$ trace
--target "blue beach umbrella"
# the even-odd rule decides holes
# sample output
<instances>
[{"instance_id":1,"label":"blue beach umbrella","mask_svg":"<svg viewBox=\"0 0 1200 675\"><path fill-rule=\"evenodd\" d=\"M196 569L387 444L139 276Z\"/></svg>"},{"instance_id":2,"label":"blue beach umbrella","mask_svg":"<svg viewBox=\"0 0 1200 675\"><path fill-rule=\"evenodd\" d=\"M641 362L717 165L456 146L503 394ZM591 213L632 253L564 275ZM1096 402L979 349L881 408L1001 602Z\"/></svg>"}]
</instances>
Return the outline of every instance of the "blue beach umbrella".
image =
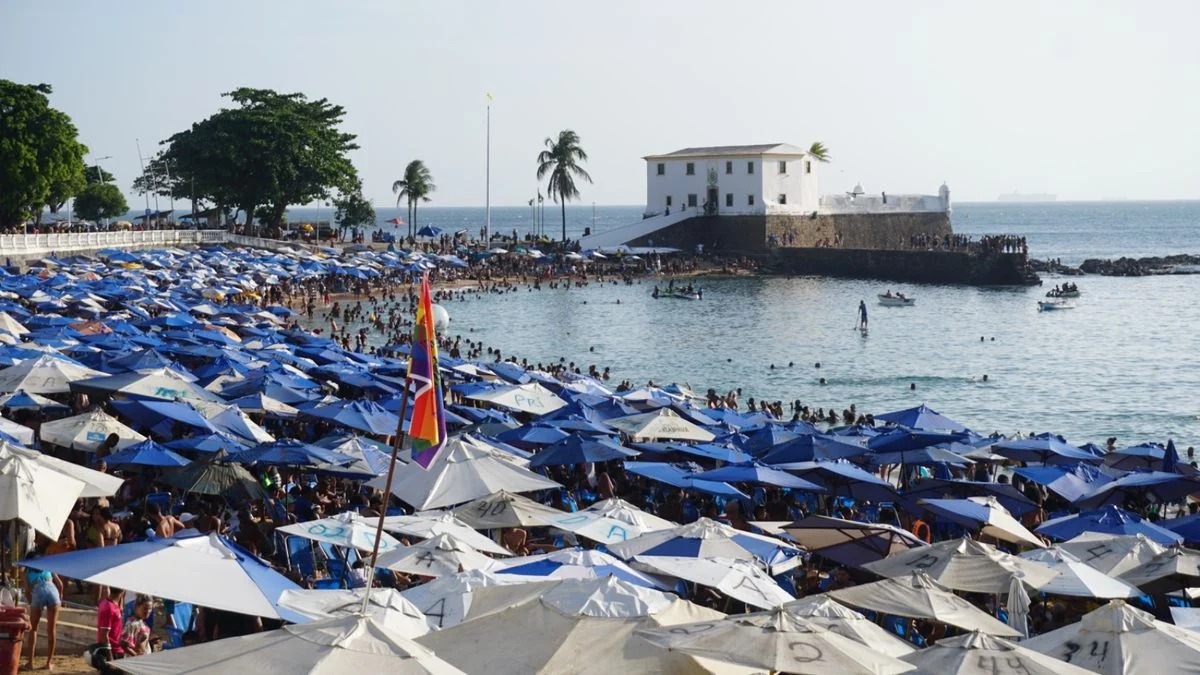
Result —
<instances>
[{"instance_id":1,"label":"blue beach umbrella","mask_svg":"<svg viewBox=\"0 0 1200 675\"><path fill-rule=\"evenodd\" d=\"M215 432L206 435L194 436L176 440L165 443L165 447L179 451L187 451L213 453L224 451L232 455L251 449L244 441L222 432Z\"/></svg>"},{"instance_id":2,"label":"blue beach umbrella","mask_svg":"<svg viewBox=\"0 0 1200 675\"><path fill-rule=\"evenodd\" d=\"M246 464L265 464L289 466L303 466L328 465L341 466L351 463L354 459L335 452L293 439L282 439L271 443L263 444L249 450L231 456L230 461Z\"/></svg>"},{"instance_id":3,"label":"blue beach umbrella","mask_svg":"<svg viewBox=\"0 0 1200 675\"><path fill-rule=\"evenodd\" d=\"M1012 460L1026 462L1038 462L1045 465L1058 464L1075 464L1080 462L1099 463L1100 459L1090 453L1068 443L1060 436L1044 434L1035 437L1014 441L1005 441L992 446L992 452Z\"/></svg>"},{"instance_id":4,"label":"blue beach umbrella","mask_svg":"<svg viewBox=\"0 0 1200 675\"><path fill-rule=\"evenodd\" d=\"M956 441L962 438L961 434L915 430L902 427L895 427L868 439L867 448L874 452L881 453L901 452L915 450Z\"/></svg>"},{"instance_id":5,"label":"blue beach umbrella","mask_svg":"<svg viewBox=\"0 0 1200 675\"><path fill-rule=\"evenodd\" d=\"M1096 510L1061 517L1046 521L1034 531L1061 541L1069 540L1085 532L1118 535L1132 535L1141 534L1162 545L1167 546L1183 542L1183 538L1180 534L1159 526L1119 507L1110 505Z\"/></svg>"},{"instance_id":6,"label":"blue beach umbrella","mask_svg":"<svg viewBox=\"0 0 1200 675\"><path fill-rule=\"evenodd\" d=\"M1013 473L1036 484L1041 485L1072 502L1100 486L1112 481L1112 477L1105 474L1090 464L1078 464L1073 466L1069 465L1018 467L1012 469Z\"/></svg>"},{"instance_id":7,"label":"blue beach umbrella","mask_svg":"<svg viewBox=\"0 0 1200 675\"><path fill-rule=\"evenodd\" d=\"M534 449L555 444L571 438L570 434L556 427L540 424L533 424L524 426L497 434L497 439L524 449Z\"/></svg>"},{"instance_id":8,"label":"blue beach umbrella","mask_svg":"<svg viewBox=\"0 0 1200 675\"><path fill-rule=\"evenodd\" d=\"M769 465L820 460L832 460L858 457L868 453L867 448L856 443L847 442L841 438L819 434L806 433L773 448L761 458L762 462Z\"/></svg>"},{"instance_id":9,"label":"blue beach umbrella","mask_svg":"<svg viewBox=\"0 0 1200 675\"><path fill-rule=\"evenodd\" d=\"M200 431L211 433L215 430L202 413L189 403L179 401L129 400L112 400L112 405L119 414L135 423L135 426L150 428L164 436L169 435L174 424L179 423Z\"/></svg>"},{"instance_id":10,"label":"blue beach umbrella","mask_svg":"<svg viewBox=\"0 0 1200 675\"><path fill-rule=\"evenodd\" d=\"M568 465L615 460L637 456L637 452L624 447L615 441L604 438L590 438L582 436L570 436L564 440L544 448L536 454L529 466L534 469L547 466Z\"/></svg>"},{"instance_id":11,"label":"blue beach umbrella","mask_svg":"<svg viewBox=\"0 0 1200 675\"><path fill-rule=\"evenodd\" d=\"M1164 456L1161 470L1170 473L1179 473L1180 458L1174 444L1173 439L1169 439L1167 445Z\"/></svg>"},{"instance_id":12,"label":"blue beach umbrella","mask_svg":"<svg viewBox=\"0 0 1200 675\"><path fill-rule=\"evenodd\" d=\"M760 457L780 445L794 439L799 438L799 434L793 432L776 425L768 425L745 435L747 439L740 444L741 449L756 457Z\"/></svg>"},{"instance_id":13,"label":"blue beach umbrella","mask_svg":"<svg viewBox=\"0 0 1200 675\"><path fill-rule=\"evenodd\" d=\"M1146 443L1135 446L1132 446L1111 452L1105 455L1103 459L1105 465L1112 468L1127 471L1163 469L1166 450L1162 445Z\"/></svg>"},{"instance_id":14,"label":"blue beach umbrella","mask_svg":"<svg viewBox=\"0 0 1200 675\"><path fill-rule=\"evenodd\" d=\"M746 494L725 482L709 481L691 478L693 474L701 472L703 469L695 463L637 462L629 461L624 464L626 472L640 475L677 488L693 490L710 494L745 499L749 498Z\"/></svg>"},{"instance_id":15,"label":"blue beach umbrella","mask_svg":"<svg viewBox=\"0 0 1200 675\"><path fill-rule=\"evenodd\" d=\"M190 464L190 460L151 440L147 440L131 446L105 457L104 461L111 466L133 465L157 467L178 467Z\"/></svg>"},{"instance_id":16,"label":"blue beach umbrella","mask_svg":"<svg viewBox=\"0 0 1200 675\"><path fill-rule=\"evenodd\" d=\"M668 443L667 446L673 451L697 457L728 463L741 464L754 461L750 455L736 448L727 445L715 443L698 443L694 444L682 443Z\"/></svg>"},{"instance_id":17,"label":"blue beach umbrella","mask_svg":"<svg viewBox=\"0 0 1200 675\"><path fill-rule=\"evenodd\" d=\"M0 409L19 410L40 410L49 412L68 411L71 407L40 395L27 393L19 389L11 393L0 396Z\"/></svg>"},{"instance_id":18,"label":"blue beach umbrella","mask_svg":"<svg viewBox=\"0 0 1200 675\"><path fill-rule=\"evenodd\" d=\"M781 470L757 463L745 463L741 464L732 464L716 469L692 475L691 478L714 481L734 483L749 483L762 484L813 492L827 492L824 488L810 481L799 478Z\"/></svg>"},{"instance_id":19,"label":"blue beach umbrella","mask_svg":"<svg viewBox=\"0 0 1200 675\"><path fill-rule=\"evenodd\" d=\"M910 511L919 512L921 507L918 502L922 499L955 498L964 498L978 496L993 496L1013 515L1019 518L1026 513L1039 508L1036 504L1009 484L960 480L922 479L911 483L901 494L901 501Z\"/></svg>"},{"instance_id":20,"label":"blue beach umbrella","mask_svg":"<svg viewBox=\"0 0 1200 675\"><path fill-rule=\"evenodd\" d=\"M1151 471L1132 473L1099 487L1075 501L1075 505L1081 508L1098 508L1108 505L1120 505L1131 494L1143 498L1152 498L1159 502L1171 502L1192 494L1200 493L1200 478L1173 473Z\"/></svg>"},{"instance_id":21,"label":"blue beach umbrella","mask_svg":"<svg viewBox=\"0 0 1200 675\"><path fill-rule=\"evenodd\" d=\"M311 409L302 413L302 415L334 422L343 426L368 433L380 435L394 435L399 425L399 417L373 401L363 400L342 400L331 404Z\"/></svg>"},{"instance_id":22,"label":"blue beach umbrella","mask_svg":"<svg viewBox=\"0 0 1200 675\"><path fill-rule=\"evenodd\" d=\"M575 547L554 551L550 553L523 557L499 562L487 571L503 578L509 575L524 577L523 581L532 581L536 579L583 579L613 576L638 586L671 591L671 587L642 572L636 570L615 556L599 551Z\"/></svg>"},{"instance_id":23,"label":"blue beach umbrella","mask_svg":"<svg viewBox=\"0 0 1200 675\"><path fill-rule=\"evenodd\" d=\"M1185 542L1190 543L1200 542L1200 513L1179 518L1171 519L1166 519L1159 521L1164 528L1181 536Z\"/></svg>"},{"instance_id":24,"label":"blue beach umbrella","mask_svg":"<svg viewBox=\"0 0 1200 675\"><path fill-rule=\"evenodd\" d=\"M810 461L776 465L778 469L785 470L794 475L814 482L826 488L832 496L847 497L857 500L867 500L875 502L896 500L899 494L891 483L873 474L845 461Z\"/></svg>"},{"instance_id":25,"label":"blue beach umbrella","mask_svg":"<svg viewBox=\"0 0 1200 675\"><path fill-rule=\"evenodd\" d=\"M944 416L923 404L916 407L875 415L875 421L882 421L924 431L962 432L968 430L964 425Z\"/></svg>"}]
</instances>

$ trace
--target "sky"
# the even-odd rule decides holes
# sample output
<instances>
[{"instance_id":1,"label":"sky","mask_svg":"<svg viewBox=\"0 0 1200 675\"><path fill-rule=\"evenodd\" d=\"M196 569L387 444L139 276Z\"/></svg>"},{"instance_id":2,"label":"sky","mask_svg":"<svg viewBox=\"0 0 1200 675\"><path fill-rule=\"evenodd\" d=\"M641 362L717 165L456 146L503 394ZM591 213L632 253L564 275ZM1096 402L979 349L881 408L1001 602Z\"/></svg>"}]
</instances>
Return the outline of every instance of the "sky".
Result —
<instances>
[{"instance_id":1,"label":"sky","mask_svg":"<svg viewBox=\"0 0 1200 675\"><path fill-rule=\"evenodd\" d=\"M833 158L821 173L822 193L844 192L859 182L869 192L933 194L944 180L957 201L986 201L1012 191L1056 193L1060 200L1200 198L1196 158L1200 156L1200 51L1194 39L1200 4L1189 0L925 1L614 0L573 2L223 0L185 3L156 0L3 0L0 4L0 78L53 85L52 104L72 116L86 144L127 193L139 172L138 145L149 155L161 140L220 109L223 93L244 85L323 97L347 108L344 130L357 135L361 148L351 156L376 207L395 204L391 186L411 159L424 159L437 183L433 206L484 205L487 94L491 92L491 204L524 205L538 190L535 159L546 137L570 128L580 135L594 184L582 186L582 204L644 204L644 156L691 146L822 141Z\"/></svg>"}]
</instances>

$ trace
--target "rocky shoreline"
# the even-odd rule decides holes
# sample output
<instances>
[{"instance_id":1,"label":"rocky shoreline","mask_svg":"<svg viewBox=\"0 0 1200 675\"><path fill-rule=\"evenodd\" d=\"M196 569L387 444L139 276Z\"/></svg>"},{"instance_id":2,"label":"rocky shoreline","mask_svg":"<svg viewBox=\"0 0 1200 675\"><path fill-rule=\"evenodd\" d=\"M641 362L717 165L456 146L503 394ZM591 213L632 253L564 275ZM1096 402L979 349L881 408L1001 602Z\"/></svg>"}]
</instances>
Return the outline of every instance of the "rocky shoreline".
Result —
<instances>
[{"instance_id":1,"label":"rocky shoreline","mask_svg":"<svg viewBox=\"0 0 1200 675\"><path fill-rule=\"evenodd\" d=\"M1077 267L1066 266L1055 260L1030 260L1030 264L1035 271L1065 275L1078 275L1091 274L1103 276L1123 276L1127 277L1178 274L1200 274L1200 255L1180 254L1179 255L1133 258L1123 257L1116 259L1087 259Z\"/></svg>"}]
</instances>

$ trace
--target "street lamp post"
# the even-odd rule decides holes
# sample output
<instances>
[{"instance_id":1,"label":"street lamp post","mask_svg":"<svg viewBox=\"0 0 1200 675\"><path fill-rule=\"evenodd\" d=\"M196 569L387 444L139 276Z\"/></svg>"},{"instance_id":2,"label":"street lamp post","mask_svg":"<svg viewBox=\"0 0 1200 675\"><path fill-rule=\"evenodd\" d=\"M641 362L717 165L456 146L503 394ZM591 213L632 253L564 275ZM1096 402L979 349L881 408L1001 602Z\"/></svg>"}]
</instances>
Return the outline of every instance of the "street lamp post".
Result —
<instances>
[{"instance_id":1,"label":"street lamp post","mask_svg":"<svg viewBox=\"0 0 1200 675\"><path fill-rule=\"evenodd\" d=\"M113 156L106 156L95 158L95 166L97 170L97 178L99 184L105 184L104 175L99 162L104 160L111 159ZM106 215L105 220L105 226L108 227L110 219Z\"/></svg>"}]
</instances>

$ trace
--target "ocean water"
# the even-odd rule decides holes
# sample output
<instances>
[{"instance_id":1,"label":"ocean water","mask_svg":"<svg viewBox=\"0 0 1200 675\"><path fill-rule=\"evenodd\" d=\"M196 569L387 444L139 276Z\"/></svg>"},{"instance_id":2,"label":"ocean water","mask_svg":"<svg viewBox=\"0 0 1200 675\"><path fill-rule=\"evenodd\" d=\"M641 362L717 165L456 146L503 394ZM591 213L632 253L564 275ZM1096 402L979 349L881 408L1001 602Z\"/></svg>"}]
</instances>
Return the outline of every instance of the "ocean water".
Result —
<instances>
[{"instance_id":1,"label":"ocean water","mask_svg":"<svg viewBox=\"0 0 1200 675\"><path fill-rule=\"evenodd\" d=\"M450 303L452 333L472 337L515 356L543 362L558 360L611 368L614 380L688 383L697 390L743 388L743 397L801 401L811 406L841 409L854 402L860 410L878 412L925 403L982 432L1058 432L1079 443L1116 436L1121 444L1174 439L1185 446L1200 444L1200 345L1194 308L1200 276L1177 275L1136 278L1083 277L1075 279L1084 293L1074 310L1038 313L1036 303L1046 288L977 288L802 277L703 280L703 301L652 300L650 279L633 286L594 285L584 289L527 291ZM963 204L954 208L955 231L975 234L1004 233L1027 236L1032 255L1076 264L1086 258L1200 253L1200 202L1115 203ZM478 228L483 209L424 208L420 221L446 228ZM493 229L524 232L531 221L529 209L493 209ZM596 227L616 226L639 216L638 207L598 207ZM890 288L918 298L914 308L879 307L875 296ZM568 236L591 224L591 208L568 209ZM859 300L868 301L871 331L864 337L853 329ZM547 209L547 228L553 232L560 226Z\"/></svg>"}]
</instances>

